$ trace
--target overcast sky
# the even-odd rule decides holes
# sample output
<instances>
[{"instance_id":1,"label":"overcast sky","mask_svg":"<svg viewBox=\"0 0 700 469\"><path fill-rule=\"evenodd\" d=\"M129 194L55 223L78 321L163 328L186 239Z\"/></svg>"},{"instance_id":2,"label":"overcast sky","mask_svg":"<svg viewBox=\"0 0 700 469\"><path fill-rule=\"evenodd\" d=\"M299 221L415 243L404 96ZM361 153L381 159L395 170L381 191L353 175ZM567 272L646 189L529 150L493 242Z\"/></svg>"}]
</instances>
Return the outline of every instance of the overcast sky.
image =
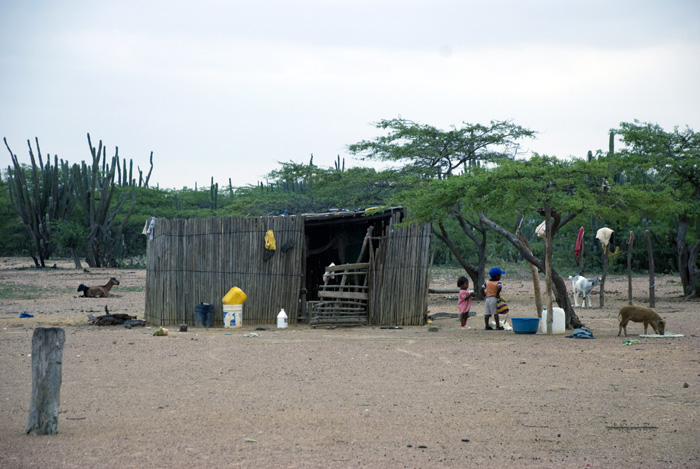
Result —
<instances>
[{"instance_id":1,"label":"overcast sky","mask_svg":"<svg viewBox=\"0 0 700 469\"><path fill-rule=\"evenodd\" d=\"M346 153L346 145L380 135L371 123L397 116L447 130L451 126L505 119L539 132L537 138L524 143L522 150L561 157L584 157L588 150L607 149L609 129L635 119L657 123L670 131L676 125L700 131L700 0L579 0L299 0L206 0L188 1L166 0L0 0L0 132L22 162L29 162L27 140L38 136L42 151L74 163L90 159L86 135L107 145L110 158L118 145L120 155L147 171L150 152L155 153L151 185L169 188L210 186L210 181L237 186L257 183L281 161L308 162L311 153L317 165L330 168L339 154L348 167L365 164ZM11 163L6 147L0 150L5 154L3 169Z\"/></svg>"}]
</instances>

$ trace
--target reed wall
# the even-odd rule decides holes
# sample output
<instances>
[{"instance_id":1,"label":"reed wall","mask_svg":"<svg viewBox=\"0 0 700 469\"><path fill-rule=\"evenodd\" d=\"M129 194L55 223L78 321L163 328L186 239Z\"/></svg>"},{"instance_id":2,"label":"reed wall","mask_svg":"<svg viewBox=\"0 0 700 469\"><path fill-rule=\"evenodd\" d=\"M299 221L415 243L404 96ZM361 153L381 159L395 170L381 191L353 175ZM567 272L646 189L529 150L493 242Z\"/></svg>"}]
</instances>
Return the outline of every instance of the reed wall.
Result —
<instances>
[{"instance_id":1,"label":"reed wall","mask_svg":"<svg viewBox=\"0 0 700 469\"><path fill-rule=\"evenodd\" d=\"M374 256L370 270L370 324L403 326L424 325L426 316L429 282L429 250L431 231L430 224L412 224L407 226L389 226L381 243Z\"/></svg>"},{"instance_id":2,"label":"reed wall","mask_svg":"<svg viewBox=\"0 0 700 469\"><path fill-rule=\"evenodd\" d=\"M182 219L157 219L153 239L148 241L145 318L150 323L158 325L188 324L194 325L196 304L209 303L215 305L214 326L223 326L222 298L235 285L246 293L247 299L243 306L243 324L274 324L281 307L286 310L290 324L296 323L299 297L303 274L304 238L304 222L301 216L286 217ZM264 260L265 248L265 236L268 230L273 230L276 242L276 250L268 260ZM294 246L285 252L281 249L287 242Z\"/></svg>"}]
</instances>

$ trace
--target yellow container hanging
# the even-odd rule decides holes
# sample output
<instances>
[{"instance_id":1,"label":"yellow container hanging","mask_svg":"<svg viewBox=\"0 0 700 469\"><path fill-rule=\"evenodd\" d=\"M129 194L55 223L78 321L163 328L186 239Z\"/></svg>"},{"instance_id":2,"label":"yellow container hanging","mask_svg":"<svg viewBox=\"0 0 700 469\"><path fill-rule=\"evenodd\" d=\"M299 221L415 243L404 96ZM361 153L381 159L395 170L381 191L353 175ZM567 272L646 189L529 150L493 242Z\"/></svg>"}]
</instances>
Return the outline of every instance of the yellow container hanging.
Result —
<instances>
[{"instance_id":1,"label":"yellow container hanging","mask_svg":"<svg viewBox=\"0 0 700 469\"><path fill-rule=\"evenodd\" d=\"M276 243L273 231L268 229L265 238L265 249L273 251L276 250Z\"/></svg>"},{"instance_id":2,"label":"yellow container hanging","mask_svg":"<svg viewBox=\"0 0 700 469\"><path fill-rule=\"evenodd\" d=\"M229 290L229 292L224 296L222 300L223 304L230 305L239 305L243 304L246 300L247 296L240 288L236 286Z\"/></svg>"}]
</instances>

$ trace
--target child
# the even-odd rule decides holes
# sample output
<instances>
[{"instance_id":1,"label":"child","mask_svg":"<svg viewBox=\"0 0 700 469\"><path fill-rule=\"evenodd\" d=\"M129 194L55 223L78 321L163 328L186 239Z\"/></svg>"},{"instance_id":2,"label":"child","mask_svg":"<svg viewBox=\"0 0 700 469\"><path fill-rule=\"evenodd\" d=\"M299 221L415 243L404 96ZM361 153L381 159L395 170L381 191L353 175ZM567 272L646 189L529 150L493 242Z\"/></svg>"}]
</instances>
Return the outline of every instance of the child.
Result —
<instances>
[{"instance_id":1,"label":"child","mask_svg":"<svg viewBox=\"0 0 700 469\"><path fill-rule=\"evenodd\" d=\"M481 290L482 293L485 298L485 308L484 312L485 326L485 330L494 330L489 324L490 316L494 316L497 331L498 330L504 330L504 327L500 325L498 312L497 311L497 300L500 295L502 285L500 281L501 275L507 273L498 267L494 267L488 272L491 278L482 285Z\"/></svg>"},{"instance_id":2,"label":"child","mask_svg":"<svg viewBox=\"0 0 700 469\"><path fill-rule=\"evenodd\" d=\"M470 314L470 310L473 296L475 298L475 292L469 289L469 281L466 277L462 276L458 278L457 284L460 289L458 303L458 308L460 315L461 329L466 330L466 323Z\"/></svg>"}]
</instances>

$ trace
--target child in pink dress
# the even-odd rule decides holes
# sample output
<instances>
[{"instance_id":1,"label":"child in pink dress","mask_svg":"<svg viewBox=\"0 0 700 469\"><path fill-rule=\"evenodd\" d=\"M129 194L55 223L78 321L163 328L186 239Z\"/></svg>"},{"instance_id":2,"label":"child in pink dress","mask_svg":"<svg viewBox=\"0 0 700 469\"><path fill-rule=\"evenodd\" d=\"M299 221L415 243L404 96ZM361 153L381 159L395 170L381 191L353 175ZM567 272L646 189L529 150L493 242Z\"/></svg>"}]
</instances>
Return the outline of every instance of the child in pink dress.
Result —
<instances>
[{"instance_id":1,"label":"child in pink dress","mask_svg":"<svg viewBox=\"0 0 700 469\"><path fill-rule=\"evenodd\" d=\"M470 310L473 296L474 298L476 293L472 290L469 290L469 281L466 277L462 276L458 278L457 284L460 289L458 303L458 308L460 316L461 327L465 330L468 318L470 315Z\"/></svg>"}]
</instances>

